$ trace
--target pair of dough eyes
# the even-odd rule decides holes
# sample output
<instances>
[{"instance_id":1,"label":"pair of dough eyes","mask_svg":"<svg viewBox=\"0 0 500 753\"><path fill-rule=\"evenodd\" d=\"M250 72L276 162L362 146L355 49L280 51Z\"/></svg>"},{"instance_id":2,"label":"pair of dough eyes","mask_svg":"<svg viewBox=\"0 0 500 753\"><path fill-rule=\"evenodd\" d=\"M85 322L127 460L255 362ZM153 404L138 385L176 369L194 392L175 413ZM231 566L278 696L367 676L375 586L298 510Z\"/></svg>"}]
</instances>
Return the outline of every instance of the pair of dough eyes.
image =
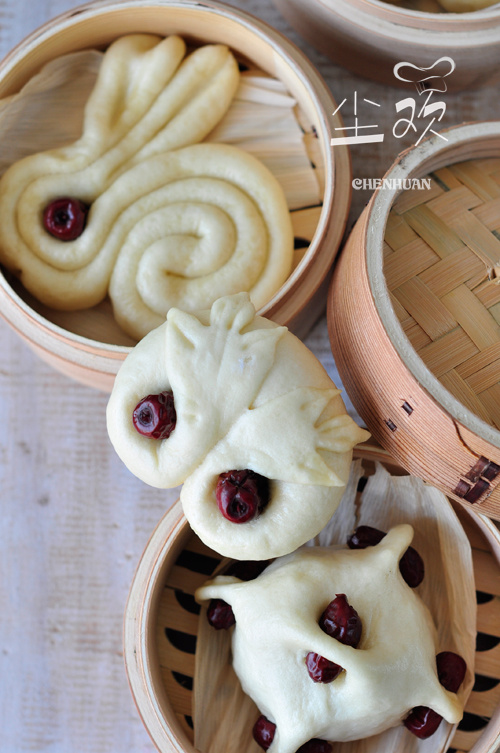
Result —
<instances>
[{"instance_id":1,"label":"pair of dough eyes","mask_svg":"<svg viewBox=\"0 0 500 753\"><path fill-rule=\"evenodd\" d=\"M219 510L225 518L234 523L242 524L253 520L260 515L267 505L270 497L270 483L267 478L249 469L234 469L220 474L217 480L215 494ZM175 428L177 419L174 398L172 391L165 391L160 393L149 395L140 400L133 412L132 419L135 429L143 436L158 440L168 439Z\"/></svg>"}]
</instances>

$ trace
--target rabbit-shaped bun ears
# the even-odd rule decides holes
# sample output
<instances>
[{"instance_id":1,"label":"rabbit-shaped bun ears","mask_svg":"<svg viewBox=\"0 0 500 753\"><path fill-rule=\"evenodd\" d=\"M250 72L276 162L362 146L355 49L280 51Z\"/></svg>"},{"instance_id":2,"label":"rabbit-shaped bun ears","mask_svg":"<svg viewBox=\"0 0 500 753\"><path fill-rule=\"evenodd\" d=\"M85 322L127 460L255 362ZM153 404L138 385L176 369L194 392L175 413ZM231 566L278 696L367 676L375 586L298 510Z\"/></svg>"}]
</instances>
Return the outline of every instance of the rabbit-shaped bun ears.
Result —
<instances>
[{"instance_id":1,"label":"rabbit-shaped bun ears","mask_svg":"<svg viewBox=\"0 0 500 753\"><path fill-rule=\"evenodd\" d=\"M185 57L185 44L181 38L139 34L119 38L105 52L96 84L87 102L81 139L68 146L28 156L10 166L0 181L0 259L41 302L56 309L73 310L95 306L109 293L118 324L137 340L162 323L170 306L193 310L209 307L217 297L238 290L248 290L256 306L262 307L276 292L292 271L293 235L288 208L281 186L265 166L249 154L233 146L201 142L226 114L239 84L239 70L234 56L225 45L204 45ZM47 227L46 215L58 201L74 202L59 206L56 224L66 222L60 217L77 213L82 216L77 230L68 237Z\"/></svg>"},{"instance_id":2,"label":"rabbit-shaped bun ears","mask_svg":"<svg viewBox=\"0 0 500 753\"><path fill-rule=\"evenodd\" d=\"M187 519L203 541L223 555L239 558L265 559L291 551L320 531L338 505L348 477L353 446L369 436L347 416L339 393L316 358L289 330L258 316L246 292L218 299L209 311L191 314L172 308L164 324L146 336L129 355L117 375L107 411L109 434L115 449L128 468L145 482L163 489L185 483L180 496ZM257 493L259 510L248 522L234 522L239 513L224 515L220 501L222 480L232 471L250 472L251 488ZM143 398L170 393L175 407L175 426L166 439L154 439L132 417ZM224 482L233 496L238 485L248 486L240 476Z\"/></svg>"}]
</instances>

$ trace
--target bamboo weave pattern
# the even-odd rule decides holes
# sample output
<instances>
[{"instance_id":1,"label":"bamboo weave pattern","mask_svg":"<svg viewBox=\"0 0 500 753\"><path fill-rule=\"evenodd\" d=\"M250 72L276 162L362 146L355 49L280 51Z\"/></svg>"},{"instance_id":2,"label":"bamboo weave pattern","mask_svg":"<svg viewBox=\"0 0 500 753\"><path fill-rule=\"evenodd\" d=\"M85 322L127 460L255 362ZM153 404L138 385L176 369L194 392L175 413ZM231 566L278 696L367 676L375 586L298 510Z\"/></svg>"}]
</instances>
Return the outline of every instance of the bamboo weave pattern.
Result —
<instances>
[{"instance_id":1,"label":"bamboo weave pattern","mask_svg":"<svg viewBox=\"0 0 500 753\"><path fill-rule=\"evenodd\" d=\"M431 190L408 190L400 196L390 213L386 229L384 248L384 271L394 310L406 335L428 368L463 405L489 424L500 429L500 158L460 162L431 173Z\"/></svg>"}]
</instances>

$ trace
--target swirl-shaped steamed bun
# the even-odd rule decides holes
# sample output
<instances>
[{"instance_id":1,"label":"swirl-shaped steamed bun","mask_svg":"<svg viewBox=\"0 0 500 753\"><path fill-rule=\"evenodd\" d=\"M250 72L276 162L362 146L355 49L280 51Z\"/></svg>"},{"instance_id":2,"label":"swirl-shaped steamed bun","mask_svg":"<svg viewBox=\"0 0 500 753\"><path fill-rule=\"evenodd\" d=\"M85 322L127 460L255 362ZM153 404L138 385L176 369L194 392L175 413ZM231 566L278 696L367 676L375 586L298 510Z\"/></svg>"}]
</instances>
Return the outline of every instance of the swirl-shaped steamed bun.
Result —
<instances>
[{"instance_id":1,"label":"swirl-shaped steamed bun","mask_svg":"<svg viewBox=\"0 0 500 753\"><path fill-rule=\"evenodd\" d=\"M162 38L147 34L122 37L112 44L104 55L96 84L86 106L83 133L76 144L29 156L11 165L0 181L0 257L37 299L56 309L73 310L95 306L109 293L117 321L128 334L138 339L163 322L167 312L173 305L189 312L210 306L218 297L245 289L258 309L268 302L290 274L293 251L293 236L290 217L282 189L268 169L251 155L229 145L200 143L227 111L239 82L239 70L231 52L224 45L205 45L185 58L185 43L177 36ZM43 219L44 210L59 197L74 197L90 207L82 234L71 240L62 240L46 232Z\"/></svg>"},{"instance_id":2,"label":"swirl-shaped steamed bun","mask_svg":"<svg viewBox=\"0 0 500 753\"><path fill-rule=\"evenodd\" d=\"M348 478L353 446L369 437L346 413L339 393L319 362L305 346L285 328L257 316L246 292L217 300L211 310L193 315L171 308L166 323L149 334L133 349L118 373L107 408L108 432L118 454L131 471L148 484L165 489L183 483L181 501L190 525L207 545L224 555L241 559L263 559L288 553L318 533L336 510ZM259 517L239 525L223 517L217 506L215 490L219 474L236 469L248 469L270 480L270 501ZM167 440L156 440L137 433L132 420L133 409L146 396L172 390L178 422Z\"/></svg>"}]
</instances>

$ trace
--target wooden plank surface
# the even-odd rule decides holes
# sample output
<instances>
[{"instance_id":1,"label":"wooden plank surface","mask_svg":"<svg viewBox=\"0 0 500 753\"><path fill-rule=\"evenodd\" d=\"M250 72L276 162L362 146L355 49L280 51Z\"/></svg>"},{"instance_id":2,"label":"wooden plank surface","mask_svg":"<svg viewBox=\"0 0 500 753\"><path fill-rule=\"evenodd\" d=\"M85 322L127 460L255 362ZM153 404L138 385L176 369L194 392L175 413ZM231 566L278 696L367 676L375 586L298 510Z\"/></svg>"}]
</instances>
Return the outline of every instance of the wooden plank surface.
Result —
<instances>
[{"instance_id":1,"label":"wooden plank surface","mask_svg":"<svg viewBox=\"0 0 500 753\"><path fill-rule=\"evenodd\" d=\"M125 470L108 442L105 427L106 395L69 381L36 358L4 322L0 322L0 482L1 502L0 535L0 753L121 753L129 752L151 753L155 750L134 707L124 671L122 655L122 619L127 593L137 562L157 521L178 494L148 488ZM288 35L314 62L330 86L338 103L347 100L342 110L347 125L351 125L353 94L379 103L377 122L386 135L382 143L352 146L354 178L380 178L400 150L412 144L416 135L398 141L391 133L396 117L395 103L409 93L356 78L328 61L294 33L268 0L236 0L232 3L258 16ZM29 32L53 16L79 4L72 0L0 0L0 55L4 55ZM472 119L499 119L500 111L497 88L446 95L447 111L442 125L451 126ZM336 375L323 318L317 323L307 341L331 374ZM356 218L372 192L369 188L354 191L349 227Z\"/></svg>"}]
</instances>

